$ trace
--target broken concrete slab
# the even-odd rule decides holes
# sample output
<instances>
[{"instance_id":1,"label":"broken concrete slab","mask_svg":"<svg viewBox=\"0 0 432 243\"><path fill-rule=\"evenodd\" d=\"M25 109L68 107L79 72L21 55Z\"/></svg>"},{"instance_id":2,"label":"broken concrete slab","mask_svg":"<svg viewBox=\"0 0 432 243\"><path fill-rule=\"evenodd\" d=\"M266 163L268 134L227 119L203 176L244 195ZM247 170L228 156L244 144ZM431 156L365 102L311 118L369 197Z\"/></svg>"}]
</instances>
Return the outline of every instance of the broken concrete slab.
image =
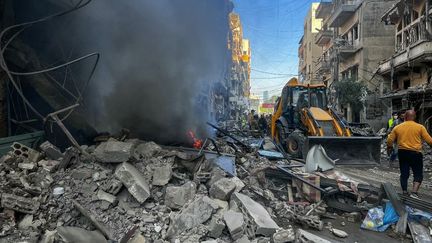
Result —
<instances>
[{"instance_id":1,"label":"broken concrete slab","mask_svg":"<svg viewBox=\"0 0 432 243\"><path fill-rule=\"evenodd\" d=\"M124 162L118 166L115 172L115 176L125 185L131 195L140 203L144 203L150 195L150 191L149 186L146 180L142 174L132 165L130 163Z\"/></svg>"},{"instance_id":2,"label":"broken concrete slab","mask_svg":"<svg viewBox=\"0 0 432 243\"><path fill-rule=\"evenodd\" d=\"M187 182L181 186L169 186L166 188L165 199L165 205L171 208L172 209L181 209L186 203L194 198L196 193L196 183L195 183L191 181Z\"/></svg>"},{"instance_id":3,"label":"broken concrete slab","mask_svg":"<svg viewBox=\"0 0 432 243\"><path fill-rule=\"evenodd\" d=\"M42 160L37 163L39 167L41 167L46 171L51 173L55 171L59 165L60 163L59 161L55 160Z\"/></svg>"},{"instance_id":4,"label":"broken concrete slab","mask_svg":"<svg viewBox=\"0 0 432 243\"><path fill-rule=\"evenodd\" d=\"M340 238L344 238L348 237L348 235L345 231L334 228L331 228L330 231L336 236Z\"/></svg>"},{"instance_id":5,"label":"broken concrete slab","mask_svg":"<svg viewBox=\"0 0 432 243\"><path fill-rule=\"evenodd\" d=\"M179 213L173 215L171 221L170 225L167 232L167 236L170 238L180 233L193 228L207 221L212 215L218 207L215 202L211 201L213 200L206 196L201 196L196 199L183 208Z\"/></svg>"},{"instance_id":6,"label":"broken concrete slab","mask_svg":"<svg viewBox=\"0 0 432 243\"><path fill-rule=\"evenodd\" d=\"M166 165L164 166L154 168L152 179L152 185L161 186L167 185L172 176L172 166L168 165Z\"/></svg>"},{"instance_id":7,"label":"broken concrete slab","mask_svg":"<svg viewBox=\"0 0 432 243\"><path fill-rule=\"evenodd\" d=\"M242 237L244 233L245 225L243 214L241 213L236 212L232 210L229 210L223 214L223 218L233 240L236 240Z\"/></svg>"},{"instance_id":8,"label":"broken concrete slab","mask_svg":"<svg viewBox=\"0 0 432 243\"><path fill-rule=\"evenodd\" d=\"M241 193L233 193L233 199L239 202L238 205L251 217L252 221L255 225L255 235L270 236L274 234L279 227L271 217L264 207L260 204L256 202L249 197Z\"/></svg>"},{"instance_id":9,"label":"broken concrete slab","mask_svg":"<svg viewBox=\"0 0 432 243\"><path fill-rule=\"evenodd\" d=\"M144 143L140 144L135 148L134 153L135 158L139 159L142 158L149 158L156 154L159 151L163 149L160 146L153 142L146 142L148 143Z\"/></svg>"},{"instance_id":10,"label":"broken concrete slab","mask_svg":"<svg viewBox=\"0 0 432 243\"><path fill-rule=\"evenodd\" d=\"M209 236L216 239L220 237L225 227L225 224L221 218L214 216L213 216L208 226L209 232Z\"/></svg>"},{"instance_id":11,"label":"broken concrete slab","mask_svg":"<svg viewBox=\"0 0 432 243\"><path fill-rule=\"evenodd\" d=\"M230 179L226 178L222 178L211 185L209 192L209 195L213 198L227 201L236 188L236 186Z\"/></svg>"},{"instance_id":12,"label":"broken concrete slab","mask_svg":"<svg viewBox=\"0 0 432 243\"><path fill-rule=\"evenodd\" d=\"M113 195L106 192L102 190L98 190L97 194L97 198L100 200L106 201L110 203L111 204L116 205L118 202L117 197Z\"/></svg>"},{"instance_id":13,"label":"broken concrete slab","mask_svg":"<svg viewBox=\"0 0 432 243\"><path fill-rule=\"evenodd\" d=\"M100 144L95 150L93 154L97 159L99 161L105 163L119 163L128 161L132 155L132 152L134 147L134 143L123 142L113 141L108 141Z\"/></svg>"},{"instance_id":14,"label":"broken concrete slab","mask_svg":"<svg viewBox=\"0 0 432 243\"><path fill-rule=\"evenodd\" d=\"M295 240L295 233L292 227L287 229L283 229L279 230L275 233L274 233L272 238L274 243L283 243L294 242Z\"/></svg>"},{"instance_id":15,"label":"broken concrete slab","mask_svg":"<svg viewBox=\"0 0 432 243\"><path fill-rule=\"evenodd\" d=\"M235 184L236 188L235 187L235 192L240 192L245 186L245 185L241 179L237 177L233 177L229 179Z\"/></svg>"},{"instance_id":16,"label":"broken concrete slab","mask_svg":"<svg viewBox=\"0 0 432 243\"><path fill-rule=\"evenodd\" d=\"M59 148L52 144L48 141L44 141L39 147L45 154L46 157L52 160L59 160L63 155L60 150Z\"/></svg>"},{"instance_id":17,"label":"broken concrete slab","mask_svg":"<svg viewBox=\"0 0 432 243\"><path fill-rule=\"evenodd\" d=\"M305 242L324 243L331 243L331 241L329 241L316 235L304 230L300 229L298 229L296 233L296 242Z\"/></svg>"},{"instance_id":18,"label":"broken concrete slab","mask_svg":"<svg viewBox=\"0 0 432 243\"><path fill-rule=\"evenodd\" d=\"M39 201L38 201L28 198L6 193L3 193L1 197L1 207L11 209L18 212L29 214L35 214L39 208L40 204Z\"/></svg>"},{"instance_id":19,"label":"broken concrete slab","mask_svg":"<svg viewBox=\"0 0 432 243\"><path fill-rule=\"evenodd\" d=\"M18 164L18 168L19 168L23 170L27 170L31 171L35 169L36 168L36 164L32 163L20 163Z\"/></svg>"},{"instance_id":20,"label":"broken concrete slab","mask_svg":"<svg viewBox=\"0 0 432 243\"><path fill-rule=\"evenodd\" d=\"M104 237L99 231L89 231L81 228L75 227L63 227L61 226L57 228L57 233L58 235L63 241L73 243L71 242L90 243L106 243L108 242Z\"/></svg>"}]
</instances>

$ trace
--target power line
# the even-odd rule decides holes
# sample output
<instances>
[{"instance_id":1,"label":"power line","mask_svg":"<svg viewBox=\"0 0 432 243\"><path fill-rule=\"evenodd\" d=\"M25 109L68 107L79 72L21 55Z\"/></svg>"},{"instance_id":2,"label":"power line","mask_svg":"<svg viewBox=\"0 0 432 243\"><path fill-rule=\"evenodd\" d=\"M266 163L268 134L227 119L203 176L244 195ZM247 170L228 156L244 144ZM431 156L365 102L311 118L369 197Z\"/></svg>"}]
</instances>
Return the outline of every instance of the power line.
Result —
<instances>
[{"instance_id":1,"label":"power line","mask_svg":"<svg viewBox=\"0 0 432 243\"><path fill-rule=\"evenodd\" d=\"M297 76L297 74L290 74L278 73L274 73L260 70L252 68L250 69L253 71L255 71L261 73L274 75L289 76Z\"/></svg>"}]
</instances>

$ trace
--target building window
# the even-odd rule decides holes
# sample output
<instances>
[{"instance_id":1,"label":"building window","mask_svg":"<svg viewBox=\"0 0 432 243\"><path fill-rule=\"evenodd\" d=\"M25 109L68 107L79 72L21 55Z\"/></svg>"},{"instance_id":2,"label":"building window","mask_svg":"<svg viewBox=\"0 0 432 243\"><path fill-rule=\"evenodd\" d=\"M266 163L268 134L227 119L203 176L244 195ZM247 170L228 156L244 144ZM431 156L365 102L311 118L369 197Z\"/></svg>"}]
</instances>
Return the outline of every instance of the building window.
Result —
<instances>
[{"instance_id":1,"label":"building window","mask_svg":"<svg viewBox=\"0 0 432 243\"><path fill-rule=\"evenodd\" d=\"M359 35L358 30L359 30L358 25L357 23L353 28L352 32L353 30L353 38L354 40L358 40L359 39Z\"/></svg>"},{"instance_id":2,"label":"building window","mask_svg":"<svg viewBox=\"0 0 432 243\"><path fill-rule=\"evenodd\" d=\"M404 89L408 89L411 85L411 84L410 80L404 80L403 83L403 87Z\"/></svg>"}]
</instances>

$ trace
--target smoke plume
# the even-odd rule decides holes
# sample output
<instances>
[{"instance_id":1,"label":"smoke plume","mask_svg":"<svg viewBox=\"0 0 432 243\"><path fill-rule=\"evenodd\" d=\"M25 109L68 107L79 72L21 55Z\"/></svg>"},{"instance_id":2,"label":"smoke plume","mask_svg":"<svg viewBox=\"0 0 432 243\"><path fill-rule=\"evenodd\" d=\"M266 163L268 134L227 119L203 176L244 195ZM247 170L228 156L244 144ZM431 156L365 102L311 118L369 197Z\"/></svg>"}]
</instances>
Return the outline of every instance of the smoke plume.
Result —
<instances>
[{"instance_id":1,"label":"smoke plume","mask_svg":"<svg viewBox=\"0 0 432 243\"><path fill-rule=\"evenodd\" d=\"M227 57L227 16L228 6L227 1L211 0L130 0L126 1L110 0L94 0L90 5L80 11L74 19L74 28L78 28L76 39L87 46L88 50L101 52L101 61L86 98L88 116L100 131L107 130L114 132L121 128L130 129L133 134L141 138L166 143L183 142L189 129L195 130L200 136L205 136L207 130L205 122L210 119L208 108L209 104L202 102L203 95L209 95L212 84L224 78Z\"/></svg>"}]
</instances>

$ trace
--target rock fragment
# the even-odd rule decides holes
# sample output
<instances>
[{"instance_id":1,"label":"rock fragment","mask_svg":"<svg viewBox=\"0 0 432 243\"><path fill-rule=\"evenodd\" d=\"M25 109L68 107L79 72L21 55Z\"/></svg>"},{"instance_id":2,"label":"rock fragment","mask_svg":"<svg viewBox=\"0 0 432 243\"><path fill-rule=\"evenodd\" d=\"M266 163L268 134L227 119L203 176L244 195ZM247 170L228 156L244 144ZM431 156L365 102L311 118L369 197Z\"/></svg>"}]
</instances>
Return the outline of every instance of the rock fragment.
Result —
<instances>
[{"instance_id":1,"label":"rock fragment","mask_svg":"<svg viewBox=\"0 0 432 243\"><path fill-rule=\"evenodd\" d=\"M150 195L150 191L149 186L146 180L142 174L132 165L130 163L124 162L118 166L115 172L115 176L125 185L131 195L140 203L144 203Z\"/></svg>"},{"instance_id":2,"label":"rock fragment","mask_svg":"<svg viewBox=\"0 0 432 243\"><path fill-rule=\"evenodd\" d=\"M189 181L184 184L185 185L179 186L169 186L166 188L165 199L165 205L173 209L179 209L183 207L186 203L194 198L196 193L196 184L193 182Z\"/></svg>"},{"instance_id":3,"label":"rock fragment","mask_svg":"<svg viewBox=\"0 0 432 243\"><path fill-rule=\"evenodd\" d=\"M97 195L98 199L101 200L109 202L109 203L114 205L118 203L118 201L116 197L116 196L113 195L106 192L102 190L98 190Z\"/></svg>"},{"instance_id":4,"label":"rock fragment","mask_svg":"<svg viewBox=\"0 0 432 243\"><path fill-rule=\"evenodd\" d=\"M255 235L270 236L274 234L279 227L273 220L263 206L253 200L249 197L241 193L234 193L233 196L234 200L237 201L239 206L251 217L252 221L255 225L254 230L255 228Z\"/></svg>"},{"instance_id":5,"label":"rock fragment","mask_svg":"<svg viewBox=\"0 0 432 243\"><path fill-rule=\"evenodd\" d=\"M134 145L133 143L113 141L108 141L100 144L95 150L93 154L98 160L99 161L105 163L119 163L128 161L131 157Z\"/></svg>"},{"instance_id":6,"label":"rock fragment","mask_svg":"<svg viewBox=\"0 0 432 243\"><path fill-rule=\"evenodd\" d=\"M344 238L348 237L348 235L345 231L334 228L331 228L330 231L336 236L340 238Z\"/></svg>"},{"instance_id":7,"label":"rock fragment","mask_svg":"<svg viewBox=\"0 0 432 243\"><path fill-rule=\"evenodd\" d=\"M137 159L144 158L149 158L156 154L159 151L163 149L160 146L153 142L146 142L148 143L143 143L138 145L135 150L134 154Z\"/></svg>"},{"instance_id":8,"label":"rock fragment","mask_svg":"<svg viewBox=\"0 0 432 243\"><path fill-rule=\"evenodd\" d=\"M208 226L209 230L209 236L213 238L218 238L221 236L224 229L226 227L225 224L221 218L214 216L213 216Z\"/></svg>"},{"instance_id":9,"label":"rock fragment","mask_svg":"<svg viewBox=\"0 0 432 243\"><path fill-rule=\"evenodd\" d=\"M219 199L222 200L228 200L236 188L236 186L230 179L226 178L222 178L211 185L209 192L209 195L213 198Z\"/></svg>"},{"instance_id":10,"label":"rock fragment","mask_svg":"<svg viewBox=\"0 0 432 243\"><path fill-rule=\"evenodd\" d=\"M48 141L46 141L40 145L39 148L45 153L46 157L52 160L59 160L63 155L60 150L56 146L52 144Z\"/></svg>"},{"instance_id":11,"label":"rock fragment","mask_svg":"<svg viewBox=\"0 0 432 243\"><path fill-rule=\"evenodd\" d=\"M55 171L58 167L60 163L59 161L55 160L42 160L37 163L37 164L43 168L46 171L51 173Z\"/></svg>"},{"instance_id":12,"label":"rock fragment","mask_svg":"<svg viewBox=\"0 0 432 243\"><path fill-rule=\"evenodd\" d=\"M326 243L331 243L331 242L327 240L309 232L301 229L298 229L296 233L296 242L307 242Z\"/></svg>"},{"instance_id":13,"label":"rock fragment","mask_svg":"<svg viewBox=\"0 0 432 243\"><path fill-rule=\"evenodd\" d=\"M211 217L213 213L218 207L208 196L202 196L204 197L199 197L192 202L186 206L178 213L173 215L170 224L167 234L170 238L182 232L186 231L195 227L207 221Z\"/></svg>"},{"instance_id":14,"label":"rock fragment","mask_svg":"<svg viewBox=\"0 0 432 243\"><path fill-rule=\"evenodd\" d=\"M295 233L292 227L291 228L279 230L275 233L273 235L273 242L276 243L283 243L294 242L295 240Z\"/></svg>"},{"instance_id":15,"label":"rock fragment","mask_svg":"<svg viewBox=\"0 0 432 243\"><path fill-rule=\"evenodd\" d=\"M36 213L39 208L40 204L38 201L32 199L19 196L11 194L3 193L1 197L1 207L11 209L15 211L28 214L32 214Z\"/></svg>"},{"instance_id":16,"label":"rock fragment","mask_svg":"<svg viewBox=\"0 0 432 243\"><path fill-rule=\"evenodd\" d=\"M167 185L172 176L172 168L170 165L166 165L161 167L156 167L153 172L152 181L152 185L161 186Z\"/></svg>"},{"instance_id":17,"label":"rock fragment","mask_svg":"<svg viewBox=\"0 0 432 243\"><path fill-rule=\"evenodd\" d=\"M228 210L228 211L224 213L223 218L233 240L236 240L242 237L244 233L245 224L243 216L243 214L230 210Z\"/></svg>"}]
</instances>

